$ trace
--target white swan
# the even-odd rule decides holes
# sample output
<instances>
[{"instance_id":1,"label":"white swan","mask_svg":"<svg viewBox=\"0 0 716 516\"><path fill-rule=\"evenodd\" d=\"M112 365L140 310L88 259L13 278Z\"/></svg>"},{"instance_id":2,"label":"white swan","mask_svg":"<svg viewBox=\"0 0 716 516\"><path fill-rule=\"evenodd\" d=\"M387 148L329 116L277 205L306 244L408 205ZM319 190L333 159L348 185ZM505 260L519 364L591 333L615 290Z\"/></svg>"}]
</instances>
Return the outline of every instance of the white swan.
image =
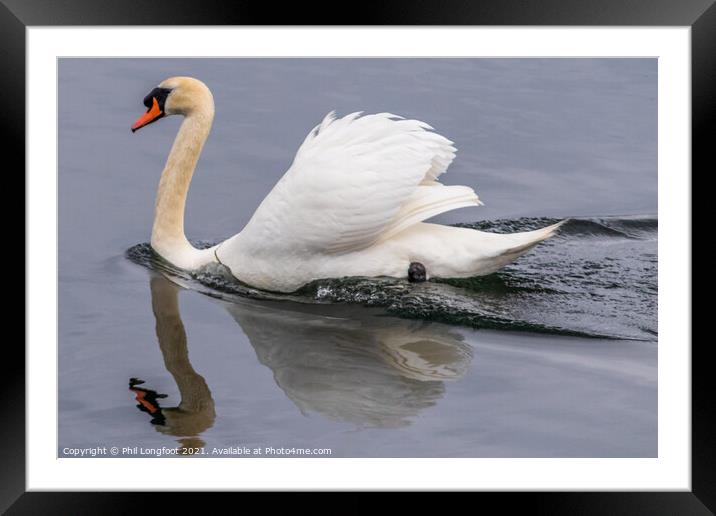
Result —
<instances>
[{"instance_id":1,"label":"white swan","mask_svg":"<svg viewBox=\"0 0 716 516\"><path fill-rule=\"evenodd\" d=\"M445 186L436 181L454 159L455 149L450 141L432 131L427 124L385 113L362 116L357 112L338 119L330 112L320 125L311 130L295 156L293 164L265 198L242 231L210 249L194 249L184 234L184 208L191 178L214 117L214 104L211 92L203 82L186 76L166 79L143 99L148 111L132 125L132 132L169 114L185 116L171 150L159 183L151 244L154 250L177 267L192 270L215 261L227 266L238 280L255 287L271 291L290 292L313 280L349 276L389 276L421 281L429 277L468 277L493 273L554 233L562 222L534 231L510 234L497 234L421 222L429 217L458 208L482 204L472 189L465 186Z\"/></svg>"}]
</instances>

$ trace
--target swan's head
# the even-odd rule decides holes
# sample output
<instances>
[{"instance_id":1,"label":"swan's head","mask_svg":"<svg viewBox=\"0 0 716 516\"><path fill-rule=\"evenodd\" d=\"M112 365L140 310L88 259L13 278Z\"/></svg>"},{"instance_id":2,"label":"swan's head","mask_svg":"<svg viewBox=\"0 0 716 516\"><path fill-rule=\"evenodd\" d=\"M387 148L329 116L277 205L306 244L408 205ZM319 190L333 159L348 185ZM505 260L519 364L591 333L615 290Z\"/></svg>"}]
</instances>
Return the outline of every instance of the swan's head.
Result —
<instances>
[{"instance_id":1,"label":"swan's head","mask_svg":"<svg viewBox=\"0 0 716 516\"><path fill-rule=\"evenodd\" d=\"M203 82L191 77L172 77L163 81L144 98L143 102L147 110L131 127L133 132L168 115L180 114L186 116L199 113L213 117L214 111L213 97L209 89Z\"/></svg>"}]
</instances>

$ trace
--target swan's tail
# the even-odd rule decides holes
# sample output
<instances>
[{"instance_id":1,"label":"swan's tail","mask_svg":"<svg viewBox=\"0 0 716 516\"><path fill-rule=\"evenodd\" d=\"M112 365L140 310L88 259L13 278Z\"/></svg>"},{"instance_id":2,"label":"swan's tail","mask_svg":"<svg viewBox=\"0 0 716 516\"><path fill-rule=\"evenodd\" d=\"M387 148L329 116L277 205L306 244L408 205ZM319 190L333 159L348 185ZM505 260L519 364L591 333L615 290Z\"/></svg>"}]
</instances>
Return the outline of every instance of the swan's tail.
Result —
<instances>
[{"instance_id":1,"label":"swan's tail","mask_svg":"<svg viewBox=\"0 0 716 516\"><path fill-rule=\"evenodd\" d=\"M514 245L504 251L504 254L516 254L518 256L529 250L539 243L554 235L557 230L570 219L566 219L559 222L540 229L526 232L516 233L509 235L515 240Z\"/></svg>"},{"instance_id":2,"label":"swan's tail","mask_svg":"<svg viewBox=\"0 0 716 516\"><path fill-rule=\"evenodd\" d=\"M480 231L473 229L426 223L418 223L398 234L391 242L391 246L401 255L407 255L410 262L418 262L426 268L427 276L434 278L463 278L491 274L514 260L554 234L568 219L537 230L507 234L502 234ZM383 272L374 275L393 275L401 278L405 273L402 269L387 274Z\"/></svg>"},{"instance_id":3,"label":"swan's tail","mask_svg":"<svg viewBox=\"0 0 716 516\"><path fill-rule=\"evenodd\" d=\"M491 234L490 240L482 243L485 244L491 244L491 252L482 255L477 261L477 266L476 275L485 275L494 272L515 260L520 256L524 254L541 242L553 236L558 229L570 219L566 219L559 222L537 230L508 234ZM484 232L480 235L486 235Z\"/></svg>"}]
</instances>

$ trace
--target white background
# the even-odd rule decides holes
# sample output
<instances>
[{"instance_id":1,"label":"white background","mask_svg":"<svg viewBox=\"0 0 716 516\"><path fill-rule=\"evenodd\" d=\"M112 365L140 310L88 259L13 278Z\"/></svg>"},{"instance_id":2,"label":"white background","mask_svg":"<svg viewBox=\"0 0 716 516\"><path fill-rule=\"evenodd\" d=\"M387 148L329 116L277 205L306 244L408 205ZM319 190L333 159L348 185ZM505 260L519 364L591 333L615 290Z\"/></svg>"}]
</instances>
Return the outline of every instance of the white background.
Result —
<instances>
[{"instance_id":1,"label":"white background","mask_svg":"<svg viewBox=\"0 0 716 516\"><path fill-rule=\"evenodd\" d=\"M45 28L27 28L27 229L27 290L27 490L275 489L367 489L602 490L690 490L690 364L691 348L690 303L690 28L421 28ZM336 459L271 458L205 459L149 458L85 459L57 458L57 96L57 58L61 56L116 57L198 56L425 57L659 57L658 97L659 266L659 348L658 459ZM154 471L152 475L137 475L136 471Z\"/></svg>"}]
</instances>

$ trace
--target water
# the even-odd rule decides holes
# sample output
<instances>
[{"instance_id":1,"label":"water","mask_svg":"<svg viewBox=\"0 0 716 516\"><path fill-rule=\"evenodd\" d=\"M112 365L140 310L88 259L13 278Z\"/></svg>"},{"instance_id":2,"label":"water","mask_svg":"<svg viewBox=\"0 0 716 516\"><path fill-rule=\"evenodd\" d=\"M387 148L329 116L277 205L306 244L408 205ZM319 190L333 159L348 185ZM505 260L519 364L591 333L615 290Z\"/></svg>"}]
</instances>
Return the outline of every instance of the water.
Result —
<instances>
[{"instance_id":1,"label":"water","mask_svg":"<svg viewBox=\"0 0 716 516\"><path fill-rule=\"evenodd\" d=\"M59 235L59 456L65 448L117 445L138 456L137 447L227 448L234 456L244 447L330 448L333 456L656 456L657 380L656 60L248 60L62 59L60 63ZM349 278L317 281L290 295L269 294L234 282L218 266L189 275L162 262L147 245L156 183L179 121L170 117L132 136L128 126L142 111L141 98L162 79L175 74L197 75L213 89L218 115L190 192L187 209L187 234L199 245L209 245L238 231L289 164L304 135L327 111L388 111L425 120L455 142L460 151L444 182L474 186L487 207L450 213L436 220L496 232L530 229L571 217L559 234L495 275L467 280L432 281L416 285L393 279ZM129 391L130 377L145 381Z\"/></svg>"}]
</instances>

